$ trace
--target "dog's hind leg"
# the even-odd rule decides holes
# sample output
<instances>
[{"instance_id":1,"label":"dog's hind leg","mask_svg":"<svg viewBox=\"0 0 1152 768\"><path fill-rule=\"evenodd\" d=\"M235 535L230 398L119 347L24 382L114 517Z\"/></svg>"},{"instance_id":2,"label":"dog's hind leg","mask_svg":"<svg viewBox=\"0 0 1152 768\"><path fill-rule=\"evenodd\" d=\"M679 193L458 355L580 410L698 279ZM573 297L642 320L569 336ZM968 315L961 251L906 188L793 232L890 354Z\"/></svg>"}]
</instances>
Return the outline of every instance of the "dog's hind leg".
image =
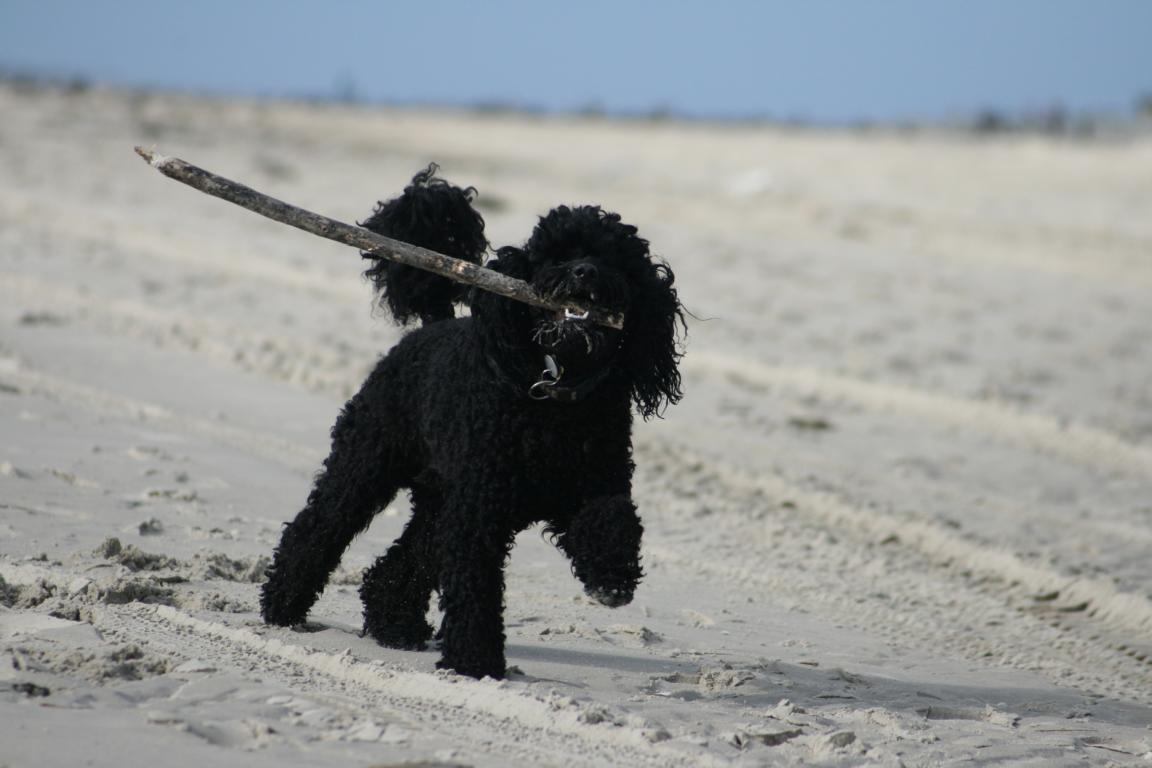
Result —
<instances>
[{"instance_id":1,"label":"dog's hind leg","mask_svg":"<svg viewBox=\"0 0 1152 768\"><path fill-rule=\"evenodd\" d=\"M365 574L360 593L364 608L364 630L382 646L422 651L434 630L426 619L432 592L437 586L437 565L433 548L433 529L441 506L438 492L422 486L414 486L412 492L413 515L399 538L389 549Z\"/></svg>"},{"instance_id":2,"label":"dog's hind leg","mask_svg":"<svg viewBox=\"0 0 1152 768\"><path fill-rule=\"evenodd\" d=\"M346 406L332 430L332 449L302 511L285 527L261 594L261 612L266 623L287 626L303 622L350 542L366 528L376 513L391 501L402 482L395 454L378 424L357 394Z\"/></svg>"}]
</instances>

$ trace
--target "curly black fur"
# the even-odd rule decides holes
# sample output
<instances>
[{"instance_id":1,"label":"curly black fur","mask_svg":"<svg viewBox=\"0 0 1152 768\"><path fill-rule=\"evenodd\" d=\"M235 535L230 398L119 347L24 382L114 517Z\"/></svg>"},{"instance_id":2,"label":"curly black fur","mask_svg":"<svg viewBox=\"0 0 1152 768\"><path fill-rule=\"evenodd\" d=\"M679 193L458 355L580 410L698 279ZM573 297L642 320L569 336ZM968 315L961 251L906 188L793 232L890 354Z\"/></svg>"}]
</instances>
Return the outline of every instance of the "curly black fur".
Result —
<instances>
[{"instance_id":1,"label":"curly black fur","mask_svg":"<svg viewBox=\"0 0 1152 768\"><path fill-rule=\"evenodd\" d=\"M379 234L473 263L479 264L488 246L482 216L470 205L476 193L473 188L462 189L436 177L438 166L434 163L416 175L400 197L378 204L372 215L360 225ZM362 256L375 262L365 273L379 293L381 304L386 306L396 321L403 325L418 317L425 324L454 316L453 305L462 299L464 291L460 284L426 271L396 263L366 251Z\"/></svg>"},{"instance_id":2,"label":"curly black fur","mask_svg":"<svg viewBox=\"0 0 1152 768\"><path fill-rule=\"evenodd\" d=\"M639 551L643 529L631 498L632 404L647 419L681 398L677 336L683 320L670 268L651 259L647 242L617 216L594 206L560 207L542 217L525 246L501 248L491 266L561 300L625 313L622 332L594 324L573 314L540 309L477 290L470 295L471 317L448 320L461 294L446 295L441 285L378 263L368 271L399 320L422 316L426 325L400 339L344 408L332 430L332 450L302 512L286 526L261 595L262 616L269 624L290 625L303 622L349 543L403 487L411 490L413 514L399 539L367 572L361 589L366 632L386 647L422 648L434 633L426 618L432 592L440 593L442 667L475 677L504 675L503 568L516 533L541 520L590 596L611 607L628 603L642 576ZM468 193L424 173L397 199L381 205L367 223L383 234L459 255L478 254L485 242L480 217L463 209ZM557 363L558 381L541 376L547 354Z\"/></svg>"}]
</instances>

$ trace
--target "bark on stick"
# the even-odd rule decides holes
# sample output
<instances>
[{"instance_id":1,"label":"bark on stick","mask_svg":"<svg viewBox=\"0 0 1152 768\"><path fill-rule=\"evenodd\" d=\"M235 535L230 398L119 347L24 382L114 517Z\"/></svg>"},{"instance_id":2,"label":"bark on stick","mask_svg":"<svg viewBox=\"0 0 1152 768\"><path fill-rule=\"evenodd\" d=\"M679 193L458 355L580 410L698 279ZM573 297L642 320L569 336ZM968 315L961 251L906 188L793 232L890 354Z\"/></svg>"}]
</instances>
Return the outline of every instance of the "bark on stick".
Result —
<instances>
[{"instance_id":1,"label":"bark on stick","mask_svg":"<svg viewBox=\"0 0 1152 768\"><path fill-rule=\"evenodd\" d=\"M539 295L529 284L480 266L380 235L364 228L347 224L286 203L239 183L217 175L175 157L169 157L139 146L134 150L154 168L164 175L206 193L235 204L268 218L400 263L435 273L444 277L535 306L556 310L572 309L578 312L589 311L589 320L618 329L623 327L623 316L594 308L559 302Z\"/></svg>"}]
</instances>

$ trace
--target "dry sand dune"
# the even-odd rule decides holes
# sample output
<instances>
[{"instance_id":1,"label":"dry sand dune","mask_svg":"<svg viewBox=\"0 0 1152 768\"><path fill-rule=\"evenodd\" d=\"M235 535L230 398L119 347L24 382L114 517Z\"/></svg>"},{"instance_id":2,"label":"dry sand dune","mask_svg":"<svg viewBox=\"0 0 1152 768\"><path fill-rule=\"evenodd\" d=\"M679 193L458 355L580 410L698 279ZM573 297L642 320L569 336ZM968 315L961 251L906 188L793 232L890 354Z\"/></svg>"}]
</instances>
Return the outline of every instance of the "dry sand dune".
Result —
<instances>
[{"instance_id":1,"label":"dry sand dune","mask_svg":"<svg viewBox=\"0 0 1152 768\"><path fill-rule=\"evenodd\" d=\"M1145 764L1152 756L1152 196L1152 143L847 133L216 101L184 97L0 88L0 616L0 766L301 765L627 766ZM282 524L301 506L339 406L400 331L374 314L355 252L250 215L161 178L131 153L133 144L148 143L337 219L357 220L431 159L453 180L478 187L494 243L521 242L537 215L556 203L599 202L633 221L675 268L691 320L683 404L636 430L636 494L646 522L646 580L634 604L611 612L583 598L564 561L533 529L521 536L508 571L509 680L474 681L434 672L436 654L389 651L359 637L358 572L400 532L406 505L389 507L353 547L303 633L263 627L255 612L258 580Z\"/></svg>"}]
</instances>

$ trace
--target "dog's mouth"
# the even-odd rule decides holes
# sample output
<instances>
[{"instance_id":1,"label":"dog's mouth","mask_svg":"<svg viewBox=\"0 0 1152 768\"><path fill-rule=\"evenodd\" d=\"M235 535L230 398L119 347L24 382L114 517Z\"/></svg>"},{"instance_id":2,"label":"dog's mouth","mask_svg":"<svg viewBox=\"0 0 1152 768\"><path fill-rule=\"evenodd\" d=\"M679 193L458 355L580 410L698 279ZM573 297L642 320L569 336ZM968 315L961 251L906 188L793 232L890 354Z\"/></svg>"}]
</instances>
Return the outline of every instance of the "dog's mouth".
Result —
<instances>
[{"instance_id":1,"label":"dog's mouth","mask_svg":"<svg viewBox=\"0 0 1152 768\"><path fill-rule=\"evenodd\" d=\"M589 318L589 311L586 309L579 309L571 307L567 307L553 313L553 321L558 322L585 321Z\"/></svg>"},{"instance_id":2,"label":"dog's mouth","mask_svg":"<svg viewBox=\"0 0 1152 768\"><path fill-rule=\"evenodd\" d=\"M547 353L555 356L570 368L602 365L613 356L621 338L620 331L593 320L593 310L616 314L624 312L628 303L628 289L620 275L603 267L581 275L571 264L540 271L532 282L537 292L553 300L560 309L538 309L534 311L532 337L534 342Z\"/></svg>"},{"instance_id":3,"label":"dog's mouth","mask_svg":"<svg viewBox=\"0 0 1152 768\"><path fill-rule=\"evenodd\" d=\"M552 287L546 294L552 299L563 305L563 309L553 311L550 316L553 321L559 323L588 321L590 316L589 307L598 307L604 296L602 291L572 284L568 281Z\"/></svg>"},{"instance_id":4,"label":"dog's mouth","mask_svg":"<svg viewBox=\"0 0 1152 768\"><path fill-rule=\"evenodd\" d=\"M594 306L601 297L597 292L588 292L581 295L568 294L558 300L566 306L558 310L540 310L533 332L533 340L541 347L550 352L559 353L568 358L579 357L594 358L615 349L619 332L592 321L589 306Z\"/></svg>"},{"instance_id":5,"label":"dog's mouth","mask_svg":"<svg viewBox=\"0 0 1152 768\"><path fill-rule=\"evenodd\" d=\"M571 351L583 350L583 354L591 356L599 346L604 334L601 327L591 321L587 310L568 307L561 310L543 312L533 330L533 341L546 350L555 351L564 346Z\"/></svg>"},{"instance_id":6,"label":"dog's mouth","mask_svg":"<svg viewBox=\"0 0 1152 768\"><path fill-rule=\"evenodd\" d=\"M588 321L592 311L604 314L618 315L623 313L627 304L627 290L622 286L616 286L609 284L598 284L593 287L573 280L565 280L553 285L535 285L538 291L563 308L551 312L551 319L560 322Z\"/></svg>"}]
</instances>

